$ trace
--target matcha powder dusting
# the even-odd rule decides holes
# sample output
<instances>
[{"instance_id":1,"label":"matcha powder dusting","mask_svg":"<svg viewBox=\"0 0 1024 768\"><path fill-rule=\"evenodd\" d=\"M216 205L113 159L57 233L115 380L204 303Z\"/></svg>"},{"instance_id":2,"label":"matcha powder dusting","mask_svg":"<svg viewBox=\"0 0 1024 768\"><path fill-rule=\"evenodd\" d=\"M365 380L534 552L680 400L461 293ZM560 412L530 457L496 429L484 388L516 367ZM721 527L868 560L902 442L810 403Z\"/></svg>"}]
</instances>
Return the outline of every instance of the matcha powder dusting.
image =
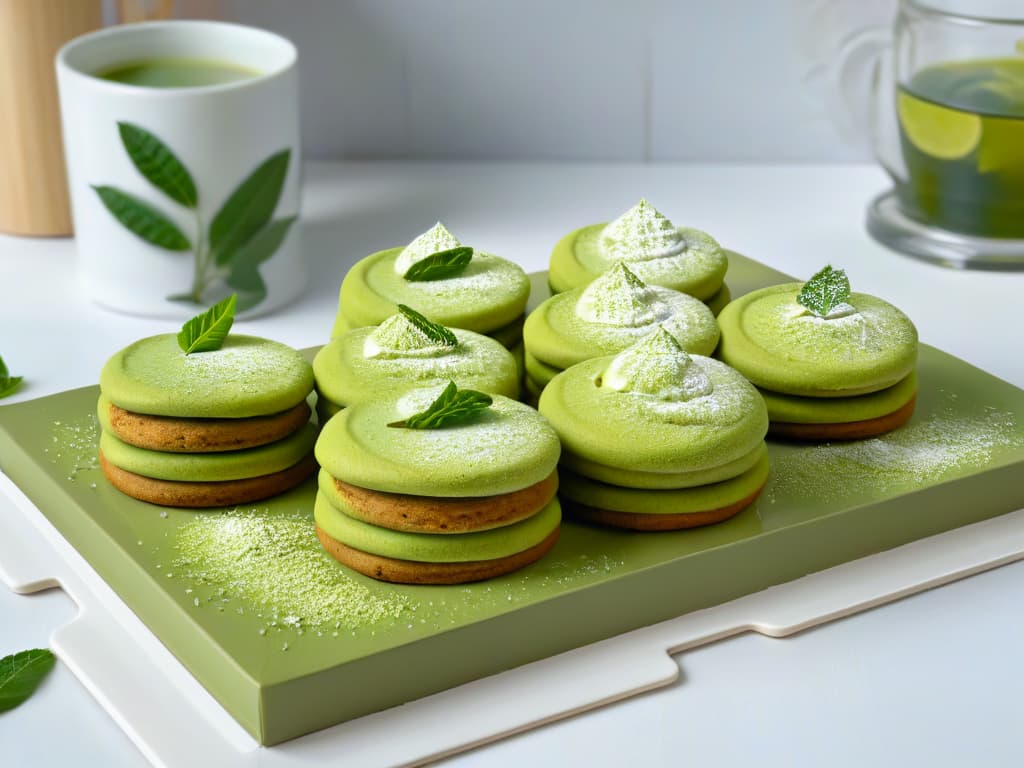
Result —
<instances>
[{"instance_id":1,"label":"matcha powder dusting","mask_svg":"<svg viewBox=\"0 0 1024 768\"><path fill-rule=\"evenodd\" d=\"M781 458L774 463L773 480L766 490L769 501L794 495L830 500L844 498L846 488L855 487L868 490L879 497L912 490L962 473L984 468L999 453L1024 448L1024 440L1013 413L991 408L982 408L970 413L951 407L956 395L947 393L947 406L939 408L918 423L913 423L878 438L816 446Z\"/></svg>"},{"instance_id":2,"label":"matcha powder dusting","mask_svg":"<svg viewBox=\"0 0 1024 768\"><path fill-rule=\"evenodd\" d=\"M241 509L225 514L196 516L182 525L177 532L175 567L177 574L198 585L215 588L216 594L238 603L240 608L256 613L271 626L302 630L306 629L355 630L397 620L410 608L407 597L397 593L372 591L349 575L321 548L308 515L297 512L289 515L263 513L253 509Z\"/></svg>"}]
</instances>

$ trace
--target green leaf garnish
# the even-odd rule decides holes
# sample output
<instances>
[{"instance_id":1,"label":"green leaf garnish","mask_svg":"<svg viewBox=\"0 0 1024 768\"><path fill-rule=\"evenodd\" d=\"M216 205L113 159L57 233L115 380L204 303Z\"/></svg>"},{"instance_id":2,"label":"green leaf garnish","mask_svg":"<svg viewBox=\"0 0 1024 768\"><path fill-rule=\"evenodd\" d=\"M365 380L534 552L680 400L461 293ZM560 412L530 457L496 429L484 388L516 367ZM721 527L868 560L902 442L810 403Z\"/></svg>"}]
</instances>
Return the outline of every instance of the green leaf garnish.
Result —
<instances>
[{"instance_id":1,"label":"green leaf garnish","mask_svg":"<svg viewBox=\"0 0 1024 768\"><path fill-rule=\"evenodd\" d=\"M139 237L152 245L171 251L188 251L192 246L188 239L170 219L143 201L114 187L102 186L92 186L109 212L125 227Z\"/></svg>"},{"instance_id":2,"label":"green leaf garnish","mask_svg":"<svg viewBox=\"0 0 1024 768\"><path fill-rule=\"evenodd\" d=\"M8 369L1 356L0 359L0 399L14 393L23 380L23 376L17 376L13 377L9 375Z\"/></svg>"},{"instance_id":3,"label":"green leaf garnish","mask_svg":"<svg viewBox=\"0 0 1024 768\"><path fill-rule=\"evenodd\" d=\"M437 252L411 265L403 276L406 281L433 281L454 276L462 272L470 262L473 254L473 248L465 246L462 246Z\"/></svg>"},{"instance_id":4,"label":"green leaf garnish","mask_svg":"<svg viewBox=\"0 0 1024 768\"><path fill-rule=\"evenodd\" d=\"M29 698L55 664L55 656L47 649L33 649L10 655L0 659L0 713L15 708Z\"/></svg>"},{"instance_id":5,"label":"green leaf garnish","mask_svg":"<svg viewBox=\"0 0 1024 768\"><path fill-rule=\"evenodd\" d=\"M425 410L400 421L389 423L387 427L418 429L434 429L468 421L477 416L492 404L492 398L487 394L473 390L459 390L454 381L450 381L438 398Z\"/></svg>"},{"instance_id":6,"label":"green leaf garnish","mask_svg":"<svg viewBox=\"0 0 1024 768\"><path fill-rule=\"evenodd\" d=\"M177 337L179 347L187 354L198 352L214 351L220 349L233 323L237 301L237 295L232 295L212 306L207 311L196 316L185 323Z\"/></svg>"},{"instance_id":7,"label":"green leaf garnish","mask_svg":"<svg viewBox=\"0 0 1024 768\"><path fill-rule=\"evenodd\" d=\"M849 281L844 270L834 270L831 265L827 265L808 280L802 287L797 297L797 302L803 306L816 316L824 318L828 316L838 307L846 302L852 296Z\"/></svg>"},{"instance_id":8,"label":"green leaf garnish","mask_svg":"<svg viewBox=\"0 0 1024 768\"><path fill-rule=\"evenodd\" d=\"M148 181L175 201L188 208L195 208L198 202L198 193L191 175L185 166L169 148L153 134L138 126L127 122L118 122L118 128L122 142L133 164Z\"/></svg>"},{"instance_id":9,"label":"green leaf garnish","mask_svg":"<svg viewBox=\"0 0 1024 768\"><path fill-rule=\"evenodd\" d=\"M279 200L289 166L290 150L286 149L272 155L253 171L233 192L212 220L209 231L210 247L217 265L225 265L232 259L236 251L249 241L254 235L268 223Z\"/></svg>"},{"instance_id":10,"label":"green leaf garnish","mask_svg":"<svg viewBox=\"0 0 1024 768\"><path fill-rule=\"evenodd\" d=\"M457 338L453 332L443 325L430 321L419 312L403 304L398 304L398 309L403 316L434 343L448 347L455 347L458 343Z\"/></svg>"}]
</instances>

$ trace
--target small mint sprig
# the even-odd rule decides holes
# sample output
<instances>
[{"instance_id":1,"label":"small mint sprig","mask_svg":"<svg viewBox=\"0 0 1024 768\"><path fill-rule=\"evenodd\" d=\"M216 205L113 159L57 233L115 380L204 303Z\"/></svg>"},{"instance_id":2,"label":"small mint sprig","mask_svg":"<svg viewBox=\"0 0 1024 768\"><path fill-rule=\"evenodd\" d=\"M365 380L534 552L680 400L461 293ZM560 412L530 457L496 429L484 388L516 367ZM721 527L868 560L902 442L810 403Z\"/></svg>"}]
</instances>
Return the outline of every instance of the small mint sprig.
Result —
<instances>
[{"instance_id":1,"label":"small mint sprig","mask_svg":"<svg viewBox=\"0 0 1024 768\"><path fill-rule=\"evenodd\" d=\"M850 283L844 270L835 270L831 265L827 265L811 277L802 287L797 297L797 302L817 317L826 318L847 302L851 295Z\"/></svg>"},{"instance_id":2,"label":"small mint sprig","mask_svg":"<svg viewBox=\"0 0 1024 768\"><path fill-rule=\"evenodd\" d=\"M408 321L425 335L431 342L447 347L455 347L458 343L457 338L453 332L443 325L430 321L422 314L404 304L398 304L399 311Z\"/></svg>"},{"instance_id":3,"label":"small mint sprig","mask_svg":"<svg viewBox=\"0 0 1024 768\"><path fill-rule=\"evenodd\" d=\"M23 376L10 376L8 369L1 356L0 359L0 398L13 394L18 388L23 380Z\"/></svg>"},{"instance_id":4,"label":"small mint sprig","mask_svg":"<svg viewBox=\"0 0 1024 768\"><path fill-rule=\"evenodd\" d=\"M0 659L0 713L15 708L28 699L55 664L55 657L49 649L32 649L13 654Z\"/></svg>"},{"instance_id":5,"label":"small mint sprig","mask_svg":"<svg viewBox=\"0 0 1024 768\"><path fill-rule=\"evenodd\" d=\"M403 420L389 423L387 427L417 429L435 429L469 421L487 409L493 402L489 395L475 390L458 389L454 381L450 381L438 398L426 409Z\"/></svg>"},{"instance_id":6,"label":"small mint sprig","mask_svg":"<svg viewBox=\"0 0 1024 768\"><path fill-rule=\"evenodd\" d=\"M177 336L178 345L187 355L196 352L206 352L220 349L233 323L237 302L237 294L232 295L212 306L207 311L196 316L186 322Z\"/></svg>"},{"instance_id":7,"label":"small mint sprig","mask_svg":"<svg viewBox=\"0 0 1024 768\"><path fill-rule=\"evenodd\" d=\"M461 273L471 261L474 249L465 245L451 249L437 252L411 265L406 271L403 276L406 281L433 281L452 277Z\"/></svg>"}]
</instances>

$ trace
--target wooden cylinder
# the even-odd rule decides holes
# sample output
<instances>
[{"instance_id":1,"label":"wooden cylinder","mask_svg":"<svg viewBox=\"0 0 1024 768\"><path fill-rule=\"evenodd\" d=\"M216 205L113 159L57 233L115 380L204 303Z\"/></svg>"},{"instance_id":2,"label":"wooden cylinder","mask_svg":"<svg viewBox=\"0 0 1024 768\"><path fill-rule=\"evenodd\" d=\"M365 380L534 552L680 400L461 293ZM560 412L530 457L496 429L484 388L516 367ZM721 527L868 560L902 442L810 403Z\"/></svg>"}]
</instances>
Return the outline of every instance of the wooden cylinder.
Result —
<instances>
[{"instance_id":1,"label":"wooden cylinder","mask_svg":"<svg viewBox=\"0 0 1024 768\"><path fill-rule=\"evenodd\" d=\"M66 180L54 62L56 51L68 40L102 26L102 0L0 0L0 232L22 235L53 236L72 234L72 225Z\"/></svg>"}]
</instances>

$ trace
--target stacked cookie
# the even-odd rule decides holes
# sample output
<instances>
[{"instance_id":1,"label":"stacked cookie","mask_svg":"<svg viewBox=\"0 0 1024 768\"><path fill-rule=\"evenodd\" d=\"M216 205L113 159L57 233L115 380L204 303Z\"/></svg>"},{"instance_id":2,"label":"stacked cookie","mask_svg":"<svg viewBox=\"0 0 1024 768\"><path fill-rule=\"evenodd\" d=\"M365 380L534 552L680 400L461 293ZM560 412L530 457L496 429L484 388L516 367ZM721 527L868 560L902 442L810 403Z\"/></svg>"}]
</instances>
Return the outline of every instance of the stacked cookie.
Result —
<instances>
[{"instance_id":1,"label":"stacked cookie","mask_svg":"<svg viewBox=\"0 0 1024 768\"><path fill-rule=\"evenodd\" d=\"M557 243L550 257L549 280L552 291L557 293L587 284L618 261L624 261L631 270L646 283L667 287L693 296L705 302L717 313L729 300L729 292L723 281L728 267L728 259L720 245L708 233L692 228L678 227L642 198L637 204L612 222L589 225L570 232Z\"/></svg>"},{"instance_id":2,"label":"stacked cookie","mask_svg":"<svg viewBox=\"0 0 1024 768\"><path fill-rule=\"evenodd\" d=\"M719 330L714 315L704 303L689 295L667 288L646 284L621 260L587 285L553 295L528 315L524 328L524 344L525 386L527 393L535 399L550 380L562 370L588 359L618 353L649 334L660 325L667 329L687 352L710 356L718 344Z\"/></svg>"},{"instance_id":3,"label":"stacked cookie","mask_svg":"<svg viewBox=\"0 0 1024 768\"><path fill-rule=\"evenodd\" d=\"M357 403L341 411L324 426L315 450L322 468L314 511L317 534L326 550L344 564L373 578L399 583L446 584L474 581L508 573L541 558L557 541L561 515L556 493L559 441L552 427L534 410L509 398L460 389L451 383L446 387L417 388L401 395Z\"/></svg>"},{"instance_id":4,"label":"stacked cookie","mask_svg":"<svg viewBox=\"0 0 1024 768\"><path fill-rule=\"evenodd\" d=\"M388 249L369 255L355 264L344 277L340 290L339 307L331 338L337 338L349 330L379 324L397 312L399 303L413 307L434 322L491 336L510 349L521 342L523 317L530 290L528 278L520 266L499 257L464 246L439 222L431 229L416 238L407 246Z\"/></svg>"},{"instance_id":5,"label":"stacked cookie","mask_svg":"<svg viewBox=\"0 0 1024 768\"><path fill-rule=\"evenodd\" d=\"M299 353L284 344L252 336L230 335L217 350L187 353L180 349L176 335L168 334L141 339L113 355L101 370L98 415L101 426L100 465L113 486L133 497L156 504L181 507L215 507L239 504L281 493L308 478L315 470L312 449L316 434L307 400L314 384L311 366Z\"/></svg>"},{"instance_id":6,"label":"stacked cookie","mask_svg":"<svg viewBox=\"0 0 1024 768\"><path fill-rule=\"evenodd\" d=\"M516 398L519 393L519 370L513 355L495 339L470 331L449 328L430 321L411 307L399 304L399 311L376 327L367 327L347 332L322 347L313 361L318 397L317 405L321 423L342 408L399 390L445 383L453 378L469 388Z\"/></svg>"},{"instance_id":7,"label":"stacked cookie","mask_svg":"<svg viewBox=\"0 0 1024 768\"><path fill-rule=\"evenodd\" d=\"M617 356L596 358L574 366L554 377L540 397L539 410L553 424L563 445L560 496L567 511L588 520L618 527L651 531L685 528L726 520L753 502L768 479L768 460L764 439L768 423L764 402L754 387L738 373L716 359L687 354L667 330L661 328Z\"/></svg>"},{"instance_id":8,"label":"stacked cookie","mask_svg":"<svg viewBox=\"0 0 1024 768\"><path fill-rule=\"evenodd\" d=\"M766 401L773 435L806 440L856 439L877 435L900 426L911 417L916 401L917 377L915 372L918 342L915 326L901 310L874 296L852 292L844 271L826 267L805 283L782 284L752 292L730 303L719 316L722 334L719 357L755 383Z\"/></svg>"}]
</instances>

